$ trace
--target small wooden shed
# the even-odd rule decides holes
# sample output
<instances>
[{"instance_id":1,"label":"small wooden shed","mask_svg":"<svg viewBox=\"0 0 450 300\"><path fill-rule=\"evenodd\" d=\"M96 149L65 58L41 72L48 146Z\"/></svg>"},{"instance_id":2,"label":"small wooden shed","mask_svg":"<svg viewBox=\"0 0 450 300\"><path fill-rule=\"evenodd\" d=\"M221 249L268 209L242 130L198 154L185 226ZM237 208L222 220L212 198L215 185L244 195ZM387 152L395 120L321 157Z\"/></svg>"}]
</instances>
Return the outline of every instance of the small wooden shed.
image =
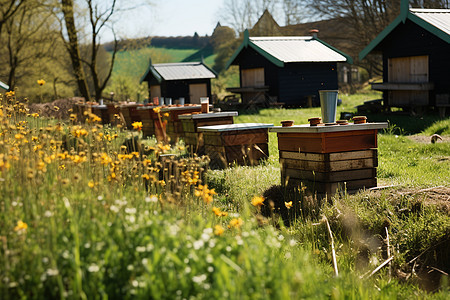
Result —
<instances>
[{"instance_id":1,"label":"small wooden shed","mask_svg":"<svg viewBox=\"0 0 450 300\"><path fill-rule=\"evenodd\" d=\"M450 106L450 9L409 9L409 1L401 0L401 14L375 38L367 47L360 52L359 56L361 60L371 53L381 54L383 63L383 83L372 83L372 89L383 91L383 100L385 107L396 107L409 108L431 106Z\"/></svg>"},{"instance_id":2,"label":"small wooden shed","mask_svg":"<svg viewBox=\"0 0 450 300\"><path fill-rule=\"evenodd\" d=\"M281 102L289 106L302 106L307 104L307 99L313 97L319 99L318 90L338 90L337 62L344 62L352 63L351 57L313 36L281 37L250 37L247 29L244 33L244 40L227 63L227 68L233 65L238 65L240 74L240 87L226 89L231 92L241 94L243 104L275 102Z\"/></svg>"},{"instance_id":3,"label":"small wooden shed","mask_svg":"<svg viewBox=\"0 0 450 300\"><path fill-rule=\"evenodd\" d=\"M148 81L149 99L156 97L172 98L175 103L175 99L184 98L186 103L200 104L200 97L211 97L211 79L217 77L216 73L202 62L188 62L174 63L152 64L150 59L149 67L141 79L141 82Z\"/></svg>"}]
</instances>

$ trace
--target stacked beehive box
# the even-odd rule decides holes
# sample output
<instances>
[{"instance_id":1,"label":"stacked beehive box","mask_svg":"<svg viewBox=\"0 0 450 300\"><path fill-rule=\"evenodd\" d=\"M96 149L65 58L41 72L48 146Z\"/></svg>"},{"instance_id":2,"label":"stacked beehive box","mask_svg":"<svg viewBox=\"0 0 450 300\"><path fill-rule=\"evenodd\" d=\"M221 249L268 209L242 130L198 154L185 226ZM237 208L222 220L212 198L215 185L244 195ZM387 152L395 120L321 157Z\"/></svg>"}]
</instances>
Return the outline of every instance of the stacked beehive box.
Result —
<instances>
[{"instance_id":1,"label":"stacked beehive box","mask_svg":"<svg viewBox=\"0 0 450 300\"><path fill-rule=\"evenodd\" d=\"M198 131L203 133L204 146L205 152L211 159L210 166L213 168L224 168L234 163L241 165L254 165L258 164L260 160L269 156L268 145L268 129L274 124L250 123L210 126L198 127Z\"/></svg>"},{"instance_id":2,"label":"stacked beehive box","mask_svg":"<svg viewBox=\"0 0 450 300\"><path fill-rule=\"evenodd\" d=\"M183 106L181 105L176 105L164 107L161 110L162 117L167 120L166 131L168 137L172 143L176 143L183 135L183 128L179 116L185 114L190 114L201 111L201 105L196 105L188 104ZM168 117L165 115L168 114Z\"/></svg>"},{"instance_id":3,"label":"stacked beehive box","mask_svg":"<svg viewBox=\"0 0 450 300\"><path fill-rule=\"evenodd\" d=\"M191 152L201 155L205 154L204 144L203 133L198 131L198 127L206 126L221 125L234 124L233 118L239 114L236 112L219 112L217 113L204 113L198 114L198 113L182 115L179 115L182 124L184 135L184 140L186 145Z\"/></svg>"},{"instance_id":4,"label":"stacked beehive box","mask_svg":"<svg viewBox=\"0 0 450 300\"><path fill-rule=\"evenodd\" d=\"M121 116L118 104L109 103L108 105L107 103L107 112L110 124L112 125L116 125L120 124L124 122L120 116Z\"/></svg>"},{"instance_id":5,"label":"stacked beehive box","mask_svg":"<svg viewBox=\"0 0 450 300\"><path fill-rule=\"evenodd\" d=\"M92 113L96 115L102 119L102 124L109 124L109 117L107 107L106 105L92 105L91 110L92 108Z\"/></svg>"},{"instance_id":6,"label":"stacked beehive box","mask_svg":"<svg viewBox=\"0 0 450 300\"><path fill-rule=\"evenodd\" d=\"M276 127L271 129L272 132L277 132L281 171L281 180L283 185L290 184L297 185L301 183L319 194L333 194L338 190L345 188L348 192L354 192L360 189L373 187L377 186L376 169L378 165L377 152L377 130L387 127L387 123L366 123L362 124L336 125L330 126L314 126L304 125L288 127Z\"/></svg>"},{"instance_id":7,"label":"stacked beehive box","mask_svg":"<svg viewBox=\"0 0 450 300\"><path fill-rule=\"evenodd\" d=\"M131 104L127 104L121 105L120 104L119 109L125 121L126 126L128 129L132 129L132 123L136 122L141 121L141 118L137 110L137 107L144 106L140 104L133 104L129 103Z\"/></svg>"},{"instance_id":8,"label":"stacked beehive box","mask_svg":"<svg viewBox=\"0 0 450 300\"><path fill-rule=\"evenodd\" d=\"M158 113L153 110L157 107L152 105L148 105L146 106L142 106L135 108L140 118L143 125L142 131L144 137L152 136L156 137L158 141L163 141L165 137L165 126L162 120L158 117Z\"/></svg>"}]
</instances>

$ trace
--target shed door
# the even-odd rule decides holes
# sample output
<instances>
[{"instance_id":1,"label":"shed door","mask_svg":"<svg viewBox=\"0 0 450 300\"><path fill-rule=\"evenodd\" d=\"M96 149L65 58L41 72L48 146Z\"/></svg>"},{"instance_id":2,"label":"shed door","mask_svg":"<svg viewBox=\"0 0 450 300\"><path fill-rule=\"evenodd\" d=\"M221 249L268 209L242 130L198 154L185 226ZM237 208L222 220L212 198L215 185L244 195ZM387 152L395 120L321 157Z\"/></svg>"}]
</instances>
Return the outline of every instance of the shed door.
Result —
<instances>
[{"instance_id":1,"label":"shed door","mask_svg":"<svg viewBox=\"0 0 450 300\"><path fill-rule=\"evenodd\" d=\"M427 83L429 80L429 60L428 56L411 56L413 57L390 58L388 61L388 80L392 83ZM411 90L396 90L394 91L389 91L388 95L389 101L389 105L400 107L421 106L425 106L429 104L429 91Z\"/></svg>"},{"instance_id":2,"label":"shed door","mask_svg":"<svg viewBox=\"0 0 450 300\"><path fill-rule=\"evenodd\" d=\"M207 84L205 83L201 83L203 84L191 84L189 85L190 103L193 104L200 104L200 98L203 97L208 97L207 92Z\"/></svg>"},{"instance_id":3,"label":"shed door","mask_svg":"<svg viewBox=\"0 0 450 300\"><path fill-rule=\"evenodd\" d=\"M254 69L245 69L241 71L242 87L260 87L265 85L264 68L256 68Z\"/></svg>"},{"instance_id":4,"label":"shed door","mask_svg":"<svg viewBox=\"0 0 450 300\"><path fill-rule=\"evenodd\" d=\"M151 86L150 87L150 94L151 98L157 97L160 98L161 96L161 89L160 85L153 85Z\"/></svg>"},{"instance_id":5,"label":"shed door","mask_svg":"<svg viewBox=\"0 0 450 300\"><path fill-rule=\"evenodd\" d=\"M428 65L428 56L414 56L410 57L390 58L388 61L389 66L388 71L388 81L394 83L423 83L428 82L429 78Z\"/></svg>"}]
</instances>

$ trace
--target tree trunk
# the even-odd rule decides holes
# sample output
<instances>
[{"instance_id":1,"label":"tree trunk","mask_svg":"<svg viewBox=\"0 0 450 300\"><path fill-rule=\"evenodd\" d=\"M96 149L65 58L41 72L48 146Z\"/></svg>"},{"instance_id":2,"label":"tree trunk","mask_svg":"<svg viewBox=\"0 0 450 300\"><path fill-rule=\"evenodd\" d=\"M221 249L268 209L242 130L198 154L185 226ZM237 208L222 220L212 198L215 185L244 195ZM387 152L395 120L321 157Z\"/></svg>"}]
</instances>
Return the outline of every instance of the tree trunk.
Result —
<instances>
[{"instance_id":1,"label":"tree trunk","mask_svg":"<svg viewBox=\"0 0 450 300\"><path fill-rule=\"evenodd\" d=\"M75 24L73 6L73 0L61 0L62 7L67 33L69 40L66 44L72 63L74 73L80 93L84 97L87 102L91 100L88 87L86 80L85 74L82 65L81 55L80 53L76 29Z\"/></svg>"}]
</instances>

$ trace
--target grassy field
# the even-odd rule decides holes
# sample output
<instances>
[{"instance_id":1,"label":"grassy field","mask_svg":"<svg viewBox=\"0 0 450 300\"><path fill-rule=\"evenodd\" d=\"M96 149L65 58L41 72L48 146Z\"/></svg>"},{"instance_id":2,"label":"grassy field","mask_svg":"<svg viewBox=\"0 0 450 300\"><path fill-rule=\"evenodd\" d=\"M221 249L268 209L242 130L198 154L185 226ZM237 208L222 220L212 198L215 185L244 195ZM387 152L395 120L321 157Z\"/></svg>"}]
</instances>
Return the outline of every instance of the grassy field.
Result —
<instances>
[{"instance_id":1,"label":"grassy field","mask_svg":"<svg viewBox=\"0 0 450 300\"><path fill-rule=\"evenodd\" d=\"M134 101L141 101L148 96L148 90L147 83L140 84L140 80L147 70L149 65L149 60L152 59L152 63L165 63L180 62L196 52L200 49L174 49L150 47L133 50L121 51L117 53L113 72L110 83L104 92L107 94L114 91L117 100L124 101L130 99ZM214 64L215 54L204 58L206 64L211 67Z\"/></svg>"},{"instance_id":2,"label":"grassy field","mask_svg":"<svg viewBox=\"0 0 450 300\"><path fill-rule=\"evenodd\" d=\"M449 272L449 254L450 218L448 205L438 196L449 197L450 143L419 143L403 135L396 135L393 128L379 135L379 176L383 183L399 184L394 188L373 192L362 192L352 196L342 193L325 202L306 195L302 189L291 193L279 187L280 177L275 137L270 136L271 159L257 167L234 167L218 171L206 171L206 159L186 156L183 145L162 145L151 139L143 140L142 152L131 152L123 141L139 134L139 125L134 132L99 125L96 116L88 115L86 124L80 125L75 121L62 123L26 114L25 108L10 95L2 99L0 113L0 244L0 294L2 299L98 299L295 299L304 298L327 299L446 299L449 293L447 276L438 276ZM318 108L300 110L272 109L238 116L237 122L266 122L278 124L282 119L294 119L297 124L304 123L308 116L320 115ZM343 97L342 110L347 111L373 94ZM425 128L423 133L439 132L445 136L450 121L445 119ZM335 276L331 243L327 223L332 233L339 276ZM389 266L371 274L387 257L387 248L394 257ZM175 154L168 167L161 162L164 154ZM271 211L269 199L279 199ZM291 209L285 204L293 200Z\"/></svg>"},{"instance_id":3,"label":"grassy field","mask_svg":"<svg viewBox=\"0 0 450 300\"><path fill-rule=\"evenodd\" d=\"M117 55L114 68L114 75L128 76L130 77L139 79L144 74L148 67L150 58L152 59L152 63L165 63L180 62L184 60L184 59L198 51L198 49L172 49L151 47L134 50L120 51ZM214 63L214 55L205 58L205 63L211 67Z\"/></svg>"}]
</instances>

